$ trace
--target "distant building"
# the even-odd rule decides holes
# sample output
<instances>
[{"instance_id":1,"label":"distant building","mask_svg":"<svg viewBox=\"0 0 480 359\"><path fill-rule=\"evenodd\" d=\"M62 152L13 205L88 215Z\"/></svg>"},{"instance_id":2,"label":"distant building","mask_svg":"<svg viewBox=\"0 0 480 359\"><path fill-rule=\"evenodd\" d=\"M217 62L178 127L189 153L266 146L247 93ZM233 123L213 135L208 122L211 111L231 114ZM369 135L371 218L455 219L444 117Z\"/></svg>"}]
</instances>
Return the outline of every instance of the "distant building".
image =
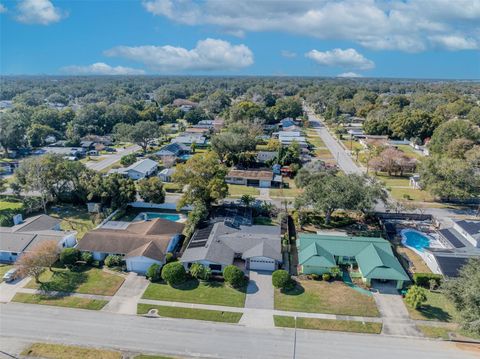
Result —
<instances>
[{"instance_id":1,"label":"distant building","mask_svg":"<svg viewBox=\"0 0 480 359\"><path fill-rule=\"evenodd\" d=\"M181 143L186 145L190 145L194 143L198 146L205 146L206 144L206 137L196 134L192 134L184 133L176 137L171 140L172 143Z\"/></svg>"},{"instance_id":2,"label":"distant building","mask_svg":"<svg viewBox=\"0 0 480 359\"><path fill-rule=\"evenodd\" d=\"M148 159L144 159L139 161L126 168L114 169L109 171L109 173L118 173L129 177L134 180L142 179L150 176L156 172L158 168L158 162Z\"/></svg>"},{"instance_id":3,"label":"distant building","mask_svg":"<svg viewBox=\"0 0 480 359\"><path fill-rule=\"evenodd\" d=\"M158 177L164 182L172 182L172 177L176 170L175 168L166 168L164 169L158 173Z\"/></svg>"},{"instance_id":4,"label":"distant building","mask_svg":"<svg viewBox=\"0 0 480 359\"><path fill-rule=\"evenodd\" d=\"M181 156L190 154L191 149L189 148L191 147L182 143L171 143L167 145L166 145L159 150L155 154L160 157L169 157L180 158Z\"/></svg>"},{"instance_id":5,"label":"distant building","mask_svg":"<svg viewBox=\"0 0 480 359\"><path fill-rule=\"evenodd\" d=\"M280 187L282 183L282 177L279 175L275 175L273 171L263 170L230 170L225 178L225 182L229 184L252 186L263 188Z\"/></svg>"},{"instance_id":6,"label":"distant building","mask_svg":"<svg viewBox=\"0 0 480 359\"><path fill-rule=\"evenodd\" d=\"M257 162L261 163L265 163L271 161L273 161L277 156L277 152L273 151L261 151L257 152Z\"/></svg>"}]
</instances>

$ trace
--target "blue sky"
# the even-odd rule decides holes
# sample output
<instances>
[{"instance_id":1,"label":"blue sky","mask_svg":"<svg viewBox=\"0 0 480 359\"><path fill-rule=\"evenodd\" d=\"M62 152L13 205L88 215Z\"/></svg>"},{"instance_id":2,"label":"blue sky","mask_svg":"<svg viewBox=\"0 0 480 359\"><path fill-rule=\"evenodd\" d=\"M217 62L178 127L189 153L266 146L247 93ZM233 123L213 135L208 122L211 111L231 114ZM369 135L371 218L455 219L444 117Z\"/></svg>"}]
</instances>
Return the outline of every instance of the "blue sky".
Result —
<instances>
[{"instance_id":1,"label":"blue sky","mask_svg":"<svg viewBox=\"0 0 480 359\"><path fill-rule=\"evenodd\" d=\"M22 0L16 1L0 0L0 74L77 74L81 75L114 74L290 75L480 79L480 0L336 0L272 1L230 0L148 0L84 1Z\"/></svg>"}]
</instances>

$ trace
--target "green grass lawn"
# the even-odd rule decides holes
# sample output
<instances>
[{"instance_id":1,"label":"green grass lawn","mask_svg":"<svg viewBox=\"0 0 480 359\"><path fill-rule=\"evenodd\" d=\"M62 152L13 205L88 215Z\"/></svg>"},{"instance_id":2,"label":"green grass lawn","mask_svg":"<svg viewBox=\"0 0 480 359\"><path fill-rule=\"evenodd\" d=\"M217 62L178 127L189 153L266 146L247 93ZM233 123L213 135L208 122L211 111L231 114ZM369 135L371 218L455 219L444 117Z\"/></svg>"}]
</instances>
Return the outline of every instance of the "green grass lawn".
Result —
<instances>
[{"instance_id":1,"label":"green grass lawn","mask_svg":"<svg viewBox=\"0 0 480 359\"><path fill-rule=\"evenodd\" d=\"M55 297L44 295L39 294L17 293L11 301L32 304L48 305L55 306L75 308L79 309L98 310L102 309L108 302L104 300L89 299L70 296L64 297Z\"/></svg>"},{"instance_id":2,"label":"green grass lawn","mask_svg":"<svg viewBox=\"0 0 480 359\"><path fill-rule=\"evenodd\" d=\"M175 288L166 284L152 283L148 286L143 296L144 299L163 300L177 302L183 302L204 304L230 306L235 307L243 307L246 295L245 293L246 289L238 290L230 287L224 283L212 281L210 282L200 282L196 280L190 280Z\"/></svg>"},{"instance_id":3,"label":"green grass lawn","mask_svg":"<svg viewBox=\"0 0 480 359\"><path fill-rule=\"evenodd\" d=\"M159 355L142 355L144 354L136 356L135 355L134 359L175 359L174 357Z\"/></svg>"},{"instance_id":4,"label":"green grass lawn","mask_svg":"<svg viewBox=\"0 0 480 359\"><path fill-rule=\"evenodd\" d=\"M380 334L382 329L382 323L365 322L353 321L312 318L307 318L297 317L297 328L304 329L324 330L333 331L354 332L359 333ZM295 318L290 316L274 316L274 320L275 326L293 328L295 327Z\"/></svg>"},{"instance_id":5,"label":"green grass lawn","mask_svg":"<svg viewBox=\"0 0 480 359\"><path fill-rule=\"evenodd\" d=\"M238 323L243 313L218 311L216 310L210 310L187 308L152 305L139 303L137 307L137 314L146 314L151 309L155 309L158 311L158 315L164 317L191 319L208 321L232 323Z\"/></svg>"},{"instance_id":6,"label":"green grass lawn","mask_svg":"<svg viewBox=\"0 0 480 359\"><path fill-rule=\"evenodd\" d=\"M176 183L163 183L163 186L166 192L175 193L181 193L182 191L181 185L180 185Z\"/></svg>"},{"instance_id":7,"label":"green grass lawn","mask_svg":"<svg viewBox=\"0 0 480 359\"><path fill-rule=\"evenodd\" d=\"M330 151L326 148L319 148L321 149L317 149L313 152L315 152L315 157L317 157L321 159L333 159L334 157Z\"/></svg>"},{"instance_id":8,"label":"green grass lawn","mask_svg":"<svg viewBox=\"0 0 480 359\"><path fill-rule=\"evenodd\" d=\"M398 149L405 153L405 155L411 158L419 159L423 158L423 156L417 152L409 145L397 145Z\"/></svg>"},{"instance_id":9,"label":"green grass lawn","mask_svg":"<svg viewBox=\"0 0 480 359\"><path fill-rule=\"evenodd\" d=\"M271 188L269 192L271 197L277 197L282 198L289 197L294 198L298 196L302 193L302 189L292 188Z\"/></svg>"},{"instance_id":10,"label":"green grass lawn","mask_svg":"<svg viewBox=\"0 0 480 359\"><path fill-rule=\"evenodd\" d=\"M325 147L325 144L321 138L321 137L315 134L308 134L307 139L307 141L315 147Z\"/></svg>"},{"instance_id":11,"label":"green grass lawn","mask_svg":"<svg viewBox=\"0 0 480 359\"><path fill-rule=\"evenodd\" d=\"M419 308L415 310L405 303L406 306L411 318L415 320L433 320L445 322L457 322L459 319L459 315L451 302L440 292L436 292L426 291L427 301Z\"/></svg>"},{"instance_id":12,"label":"green grass lawn","mask_svg":"<svg viewBox=\"0 0 480 359\"><path fill-rule=\"evenodd\" d=\"M235 197L240 197L245 194L255 196L259 195L259 189L254 187L241 185L235 185L229 184L228 187L230 196Z\"/></svg>"},{"instance_id":13,"label":"green grass lawn","mask_svg":"<svg viewBox=\"0 0 480 359\"><path fill-rule=\"evenodd\" d=\"M398 186L405 187L409 187L409 178L407 177L390 176L386 175L381 175L379 174L375 176L378 180L385 184L385 186L390 187L394 187Z\"/></svg>"},{"instance_id":14,"label":"green grass lawn","mask_svg":"<svg viewBox=\"0 0 480 359\"><path fill-rule=\"evenodd\" d=\"M78 272L76 272L65 269L56 269L52 272L47 269L40 277L41 284L37 284L33 278L26 286L26 288L37 289L48 291L73 292L78 293L111 296L115 294L122 284L124 280L122 276L105 272L100 269L88 267Z\"/></svg>"},{"instance_id":15,"label":"green grass lawn","mask_svg":"<svg viewBox=\"0 0 480 359\"><path fill-rule=\"evenodd\" d=\"M417 327L424 336L430 338L434 338L447 340L449 339L449 335L448 334L455 331L455 329L442 327L438 327L425 325L417 325Z\"/></svg>"},{"instance_id":16,"label":"green grass lawn","mask_svg":"<svg viewBox=\"0 0 480 359\"><path fill-rule=\"evenodd\" d=\"M93 223L91 215L88 212L86 206L77 206L65 204L61 205L57 205L53 206L48 210L48 214L53 217L62 219L61 226L62 230L73 230L78 232L77 237L79 239L81 239L85 233L95 227L95 223Z\"/></svg>"},{"instance_id":17,"label":"green grass lawn","mask_svg":"<svg viewBox=\"0 0 480 359\"><path fill-rule=\"evenodd\" d=\"M0 282L3 282L3 277L7 271L14 267L13 266L13 265L0 264Z\"/></svg>"},{"instance_id":18,"label":"green grass lawn","mask_svg":"<svg viewBox=\"0 0 480 359\"><path fill-rule=\"evenodd\" d=\"M57 344L34 343L22 352L21 355L30 357L34 357L54 359L75 359L79 358L86 359L121 359L122 355L120 352L90 348Z\"/></svg>"},{"instance_id":19,"label":"green grass lawn","mask_svg":"<svg viewBox=\"0 0 480 359\"><path fill-rule=\"evenodd\" d=\"M425 191L411 188L400 188L390 187L390 193L393 198L399 200L404 200L408 199L413 201L424 202L432 202L434 199L432 195Z\"/></svg>"},{"instance_id":20,"label":"green grass lawn","mask_svg":"<svg viewBox=\"0 0 480 359\"><path fill-rule=\"evenodd\" d=\"M360 293L350 288L341 281L328 282L320 281L300 281L296 288L292 290L283 292L279 290L275 290L275 296L274 301L276 310L319 313L345 315L374 317L379 316L379 313L372 296L368 296Z\"/></svg>"},{"instance_id":21,"label":"green grass lawn","mask_svg":"<svg viewBox=\"0 0 480 359\"><path fill-rule=\"evenodd\" d=\"M23 203L21 202L1 201L0 201L0 211L5 210L21 210L23 207Z\"/></svg>"}]
</instances>

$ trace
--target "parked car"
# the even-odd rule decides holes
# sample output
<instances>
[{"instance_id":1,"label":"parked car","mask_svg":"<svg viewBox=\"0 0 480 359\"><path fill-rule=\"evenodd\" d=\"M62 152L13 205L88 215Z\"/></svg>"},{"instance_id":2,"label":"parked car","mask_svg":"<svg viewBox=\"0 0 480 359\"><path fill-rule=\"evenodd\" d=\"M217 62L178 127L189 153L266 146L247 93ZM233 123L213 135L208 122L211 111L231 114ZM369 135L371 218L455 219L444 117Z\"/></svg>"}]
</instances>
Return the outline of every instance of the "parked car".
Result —
<instances>
[{"instance_id":1,"label":"parked car","mask_svg":"<svg viewBox=\"0 0 480 359\"><path fill-rule=\"evenodd\" d=\"M10 282L16 279L18 274L18 270L15 268L13 268L9 270L4 274L3 279L6 282Z\"/></svg>"}]
</instances>

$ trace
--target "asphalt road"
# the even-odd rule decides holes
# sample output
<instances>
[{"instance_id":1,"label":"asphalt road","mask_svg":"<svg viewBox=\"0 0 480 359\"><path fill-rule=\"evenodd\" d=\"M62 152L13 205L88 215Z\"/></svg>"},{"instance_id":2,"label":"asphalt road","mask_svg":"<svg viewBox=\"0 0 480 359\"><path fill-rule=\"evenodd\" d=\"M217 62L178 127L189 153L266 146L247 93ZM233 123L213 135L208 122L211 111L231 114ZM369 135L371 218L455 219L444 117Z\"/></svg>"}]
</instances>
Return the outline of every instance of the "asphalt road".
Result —
<instances>
[{"instance_id":1,"label":"asphalt road","mask_svg":"<svg viewBox=\"0 0 480 359\"><path fill-rule=\"evenodd\" d=\"M242 326L186 320L150 318L93 311L14 303L0 304L0 337L10 339L7 341L39 341L105 347L133 352L156 353L189 357L194 356L216 358L256 358L269 359L292 358L294 331L290 329L256 329ZM427 340L399 338L374 335L367 335L297 330L296 358L349 359L353 358L360 359L382 358L397 359L413 358L444 359L469 359L477 358L478 353L457 349L454 344ZM7 351L12 347L4 344L2 350Z\"/></svg>"},{"instance_id":2,"label":"asphalt road","mask_svg":"<svg viewBox=\"0 0 480 359\"><path fill-rule=\"evenodd\" d=\"M107 157L102 160L97 162L88 162L86 165L88 168L96 171L100 171L110 166L119 161L124 156L138 151L142 148L141 147L137 145L133 145L131 146L126 148L121 151L117 152L117 153L106 156Z\"/></svg>"}]
</instances>

